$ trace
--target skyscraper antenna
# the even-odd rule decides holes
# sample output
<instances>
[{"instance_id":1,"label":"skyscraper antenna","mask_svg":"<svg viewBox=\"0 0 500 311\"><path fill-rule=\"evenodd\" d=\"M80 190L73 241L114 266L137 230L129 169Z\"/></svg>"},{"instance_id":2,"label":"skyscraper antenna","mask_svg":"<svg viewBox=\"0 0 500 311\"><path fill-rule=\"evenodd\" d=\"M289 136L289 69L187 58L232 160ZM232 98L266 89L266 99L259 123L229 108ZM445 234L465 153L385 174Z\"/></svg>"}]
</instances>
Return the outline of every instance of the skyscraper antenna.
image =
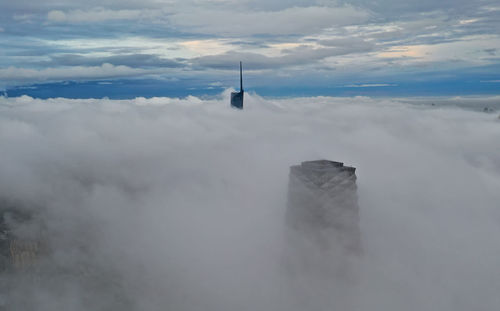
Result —
<instances>
[{"instance_id":1,"label":"skyscraper antenna","mask_svg":"<svg viewBox=\"0 0 500 311\"><path fill-rule=\"evenodd\" d=\"M243 92L243 88L242 75L242 63L240 60L240 92Z\"/></svg>"}]
</instances>

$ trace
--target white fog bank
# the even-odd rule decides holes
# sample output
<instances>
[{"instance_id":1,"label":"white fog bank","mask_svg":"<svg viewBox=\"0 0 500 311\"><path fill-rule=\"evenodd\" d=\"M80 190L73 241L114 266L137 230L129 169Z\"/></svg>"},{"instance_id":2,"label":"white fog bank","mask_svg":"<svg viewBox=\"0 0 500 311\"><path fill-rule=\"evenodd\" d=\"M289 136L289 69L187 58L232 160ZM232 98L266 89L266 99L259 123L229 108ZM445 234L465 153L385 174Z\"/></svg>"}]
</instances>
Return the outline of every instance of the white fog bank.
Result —
<instances>
[{"instance_id":1,"label":"white fog bank","mask_svg":"<svg viewBox=\"0 0 500 311\"><path fill-rule=\"evenodd\" d=\"M118 310L184 310L188 311L285 310L391 310L496 310L500 305L500 242L500 121L497 114L459 108L461 99L446 99L446 105L432 105L421 100L406 101L391 99L318 97L271 100L245 93L245 111L230 109L227 92L218 99L207 100L191 97L184 99L160 98L125 100L97 99L93 100L13 98L0 98L0 203L40 211L50 243L50 260L42 267L47 275L39 283L17 279L16 275L2 276L1 280L10 290L1 294L0 303L10 302L18 310L109 310L112 305ZM283 268L283 237L289 167L303 160L330 159L356 167L363 254L355 265L358 275L357 283L347 288L339 284L325 292L323 284L342 282L333 278L318 282L308 279L292 285ZM481 99L481 103L495 108L500 99Z\"/></svg>"}]
</instances>

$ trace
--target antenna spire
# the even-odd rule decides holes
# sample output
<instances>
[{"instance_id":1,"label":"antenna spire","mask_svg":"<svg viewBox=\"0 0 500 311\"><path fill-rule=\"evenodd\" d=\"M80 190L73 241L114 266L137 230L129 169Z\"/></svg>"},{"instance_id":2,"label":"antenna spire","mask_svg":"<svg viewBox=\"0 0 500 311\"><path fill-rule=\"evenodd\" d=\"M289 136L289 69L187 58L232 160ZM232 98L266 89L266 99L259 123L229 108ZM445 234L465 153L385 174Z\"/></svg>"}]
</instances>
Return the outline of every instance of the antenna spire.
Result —
<instances>
[{"instance_id":1,"label":"antenna spire","mask_svg":"<svg viewBox=\"0 0 500 311\"><path fill-rule=\"evenodd\" d=\"M242 75L242 63L240 60L240 92L243 92L243 88Z\"/></svg>"}]
</instances>

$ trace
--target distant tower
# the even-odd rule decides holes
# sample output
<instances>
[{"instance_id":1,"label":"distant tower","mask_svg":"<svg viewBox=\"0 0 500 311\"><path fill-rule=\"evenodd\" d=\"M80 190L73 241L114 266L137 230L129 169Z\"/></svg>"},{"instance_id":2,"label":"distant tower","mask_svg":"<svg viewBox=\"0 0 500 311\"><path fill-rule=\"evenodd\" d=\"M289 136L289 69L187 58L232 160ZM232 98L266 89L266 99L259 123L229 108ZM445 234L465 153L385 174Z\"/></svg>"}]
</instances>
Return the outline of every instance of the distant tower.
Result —
<instances>
[{"instance_id":1,"label":"distant tower","mask_svg":"<svg viewBox=\"0 0 500 311\"><path fill-rule=\"evenodd\" d=\"M288 201L286 213L287 243L289 263L301 270L313 270L323 273L328 271L344 273L350 257L361 253L361 248L359 224L359 209L357 199L357 192L355 168L346 166L339 162L324 160L303 162L290 168L288 196Z\"/></svg>"},{"instance_id":2,"label":"distant tower","mask_svg":"<svg viewBox=\"0 0 500 311\"><path fill-rule=\"evenodd\" d=\"M239 109L243 109L243 102L244 94L242 78L242 63L240 60L240 92L231 92L231 107L233 107Z\"/></svg>"}]
</instances>

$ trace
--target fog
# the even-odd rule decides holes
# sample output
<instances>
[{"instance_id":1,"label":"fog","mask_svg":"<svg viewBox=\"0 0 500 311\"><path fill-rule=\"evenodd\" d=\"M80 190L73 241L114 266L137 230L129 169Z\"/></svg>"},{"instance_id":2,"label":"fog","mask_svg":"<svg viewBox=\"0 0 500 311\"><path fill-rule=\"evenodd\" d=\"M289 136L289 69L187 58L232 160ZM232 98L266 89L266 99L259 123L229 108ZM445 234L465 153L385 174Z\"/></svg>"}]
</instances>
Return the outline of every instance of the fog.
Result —
<instances>
[{"instance_id":1,"label":"fog","mask_svg":"<svg viewBox=\"0 0 500 311\"><path fill-rule=\"evenodd\" d=\"M245 111L229 109L229 90L216 99L204 100L192 96L185 99L160 98L125 100L97 99L93 100L13 98L0 98L0 205L32 211L43 228L19 228L19 235L42 231L50 250L37 266L39 276L34 280L23 274L3 274L1 280L0 306L8 304L14 310L293 310L496 310L500 304L500 242L500 121L497 114L460 108L460 100L446 99L447 105L431 105L420 99L416 105L395 99L317 97L313 98L265 99L255 94L245 94ZM356 167L363 255L352 259L353 280L298 271L298 277L292 277L282 263L286 260L284 227L289 167L306 160L331 159ZM494 107L499 98L482 99Z\"/></svg>"}]
</instances>

